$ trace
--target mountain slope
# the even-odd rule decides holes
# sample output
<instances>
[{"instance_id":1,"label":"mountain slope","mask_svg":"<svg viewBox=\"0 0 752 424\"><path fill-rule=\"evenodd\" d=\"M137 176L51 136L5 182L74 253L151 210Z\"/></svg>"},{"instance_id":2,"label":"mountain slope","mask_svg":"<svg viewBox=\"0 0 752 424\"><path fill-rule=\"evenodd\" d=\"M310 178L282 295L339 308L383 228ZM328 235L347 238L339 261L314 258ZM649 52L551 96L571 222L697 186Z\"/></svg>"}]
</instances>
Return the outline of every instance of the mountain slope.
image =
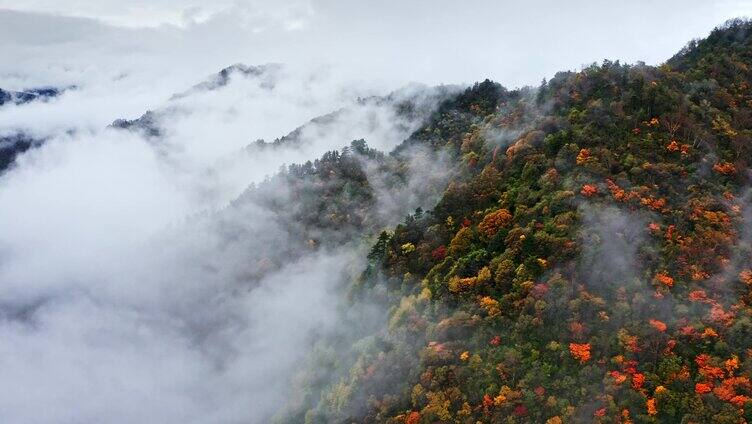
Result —
<instances>
[{"instance_id":1,"label":"mountain slope","mask_svg":"<svg viewBox=\"0 0 752 424\"><path fill-rule=\"evenodd\" d=\"M42 87L40 88L33 88L20 91L4 90L0 88L0 107L7 103L8 104L15 104L17 105L27 103L34 101L44 101L59 96L64 90L59 89L52 87Z\"/></svg>"},{"instance_id":2,"label":"mountain slope","mask_svg":"<svg viewBox=\"0 0 752 424\"><path fill-rule=\"evenodd\" d=\"M369 255L369 266L351 290L352 303L378 303L390 308L389 318L376 333L335 337L317 356L315 364L327 364L333 380L312 372L300 377L307 391L279 416L281 421L430 423L437 422L743 422L752 416L752 361L748 350L752 342L750 211L748 188L752 114L752 24L735 20L713 32L708 39L693 43L661 67L604 62L577 72L560 73L536 90L509 91L487 80L448 101L402 146L419 145L448 152L457 171L432 211L419 211L389 232L382 233Z\"/></svg>"},{"instance_id":3,"label":"mountain slope","mask_svg":"<svg viewBox=\"0 0 752 424\"><path fill-rule=\"evenodd\" d=\"M0 132L8 132L7 134L0 136L0 173L12 165L18 155L22 154L31 148L41 145L45 140L36 139L14 129L9 131L0 128ZM21 91L13 91L0 89L0 107L7 105L20 105L37 101L47 101L62 94L65 90L52 87L41 87L28 89Z\"/></svg>"}]
</instances>

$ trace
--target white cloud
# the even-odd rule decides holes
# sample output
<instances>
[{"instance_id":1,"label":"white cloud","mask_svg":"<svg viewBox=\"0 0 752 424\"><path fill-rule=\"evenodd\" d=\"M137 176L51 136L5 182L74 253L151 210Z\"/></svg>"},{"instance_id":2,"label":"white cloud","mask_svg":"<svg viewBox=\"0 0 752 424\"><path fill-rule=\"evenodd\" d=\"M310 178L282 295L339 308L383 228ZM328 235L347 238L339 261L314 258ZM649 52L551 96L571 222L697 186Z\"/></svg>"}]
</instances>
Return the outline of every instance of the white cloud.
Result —
<instances>
[{"instance_id":1,"label":"white cloud","mask_svg":"<svg viewBox=\"0 0 752 424\"><path fill-rule=\"evenodd\" d=\"M95 19L111 25L135 28L168 25L183 27L202 23L220 14L242 12L250 24L261 19L284 26L297 25L304 21L310 9L306 1L294 1L278 2L258 0L215 0L211 2L192 0L134 0L125 2L118 0L85 0L67 1L45 0L28 0L21 3L8 0L0 0L0 8L24 12L48 13L65 16Z\"/></svg>"},{"instance_id":2,"label":"white cloud","mask_svg":"<svg viewBox=\"0 0 752 424\"><path fill-rule=\"evenodd\" d=\"M218 2L168 1L150 2L95 1L39 0L20 2L0 1L0 41L2 56L14 58L0 64L0 86L19 83L19 77L34 81L68 79L83 83L93 78L137 73L155 81L189 81L232 63L260 64L276 61L300 66L330 64L368 80L381 80L400 85L413 80L425 83L467 83L490 77L510 87L535 83L557 72L607 58L631 62L642 60L654 65L670 57L690 39L705 35L716 25L752 7L750 0L711 2L696 0L653 2L590 2L582 0L566 3L545 0L501 2L482 0L466 3L420 0L406 3L389 0L384 2L316 0L287 2L226 0Z\"/></svg>"},{"instance_id":3,"label":"white cloud","mask_svg":"<svg viewBox=\"0 0 752 424\"><path fill-rule=\"evenodd\" d=\"M261 181L285 163L302 162L361 137L388 151L402 141L417 124L399 119L390 107L354 101L372 92L329 70L283 67L261 77L232 74L227 85L208 91L195 91L155 108L165 137L150 140L134 132L104 128L124 104L109 104L106 99L126 99L132 82L110 84L97 80L54 101L1 109L0 116L24 131L51 137L44 145L19 157L16 167L0 175L0 235L0 334L6 342L0 350L0 366L7 378L0 382L0 422L264 422L281 405L291 388L288 381L317 336L332 328L339 296L334 290L343 272L358 271L363 252L350 246L339 251L285 257L282 267L251 285L249 275L261 275L261 259L300 249L270 210L248 202L231 202L251 183ZM339 114L324 123L306 125L300 133L300 146L256 150L244 147L261 136L271 141L319 115L338 110ZM270 188L293 207L295 199L285 199L285 185ZM404 96L415 96L420 89L411 87Z\"/></svg>"},{"instance_id":4,"label":"white cloud","mask_svg":"<svg viewBox=\"0 0 752 424\"><path fill-rule=\"evenodd\" d=\"M288 243L290 236L269 211L254 205L227 206L243 189L288 163L302 162L361 137L382 150L390 150L414 128L415 122L401 124L390 108L354 102L357 97L384 93L412 79L428 83L473 81L490 76L509 86L536 83L545 76L605 57L661 62L681 46L750 4L737 1L712 6L703 1L618 3L393 1L379 2L144 1L0 0L0 87L14 89L40 85L77 86L52 102L0 107L0 134L21 130L50 141L20 157L16 168L0 176L0 368L0 422L263 422L285 396L287 378L319 332L332 327L337 295L333 290L346 263L357 269L360 253L347 250L306 255L265 276L257 287L246 287L244 276L258 271L258 261ZM285 62L271 89L257 79L233 77L226 87L169 101L169 97L201 79L236 61L251 64ZM410 164L420 171L402 192L390 193L374 181L381 209L395 216L420 203L414 194L442 176L424 156ZM156 110L165 135L156 141L104 127L117 118L135 118L148 109ZM304 127L301 148L243 150L254 139L274 140L316 116L342 109L330 122Z\"/></svg>"}]
</instances>

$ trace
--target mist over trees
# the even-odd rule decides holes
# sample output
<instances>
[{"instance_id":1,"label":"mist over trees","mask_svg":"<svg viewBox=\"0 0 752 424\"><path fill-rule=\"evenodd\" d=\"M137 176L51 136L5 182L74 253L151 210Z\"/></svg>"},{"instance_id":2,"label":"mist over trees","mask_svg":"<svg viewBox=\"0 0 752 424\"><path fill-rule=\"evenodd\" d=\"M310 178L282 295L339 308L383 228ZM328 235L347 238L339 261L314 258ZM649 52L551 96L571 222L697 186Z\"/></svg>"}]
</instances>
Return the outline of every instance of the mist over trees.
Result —
<instances>
[{"instance_id":1,"label":"mist over trees","mask_svg":"<svg viewBox=\"0 0 752 424\"><path fill-rule=\"evenodd\" d=\"M321 68L234 64L136 114L115 119L64 114L78 99L97 93L83 88L0 91L0 116L16 120L0 127L0 422L370 423L742 423L752 419L752 22L735 18L657 66L608 60L556 74L534 87L510 88L489 79L462 86L409 85L385 94Z\"/></svg>"},{"instance_id":2,"label":"mist over trees","mask_svg":"<svg viewBox=\"0 0 752 424\"><path fill-rule=\"evenodd\" d=\"M456 422L746 422L752 410L749 353L750 240L747 223L750 175L748 159L751 96L752 24L736 19L714 30L708 38L693 42L660 67L605 61L576 72L562 72L536 89L508 90L487 80L442 103L427 124L408 139L405 145L427 145L447 153L455 171L435 207L418 211L377 238L364 271L353 283L351 297L360 302L391 304L388 322L350 347L335 339L323 357L337 358L338 379L306 379L312 395L280 420L284 422L386 422L403 423Z\"/></svg>"}]
</instances>

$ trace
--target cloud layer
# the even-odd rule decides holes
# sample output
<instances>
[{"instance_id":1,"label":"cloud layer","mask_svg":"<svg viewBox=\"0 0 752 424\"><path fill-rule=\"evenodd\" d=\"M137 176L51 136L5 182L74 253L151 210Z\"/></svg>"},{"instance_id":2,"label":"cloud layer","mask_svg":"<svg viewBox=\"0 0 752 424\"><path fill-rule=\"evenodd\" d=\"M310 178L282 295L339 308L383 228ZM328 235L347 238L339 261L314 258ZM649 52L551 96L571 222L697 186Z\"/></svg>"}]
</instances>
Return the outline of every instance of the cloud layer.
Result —
<instances>
[{"instance_id":1,"label":"cloud layer","mask_svg":"<svg viewBox=\"0 0 752 424\"><path fill-rule=\"evenodd\" d=\"M88 91L83 87L50 102L13 106L0 112L17 123L14 128L49 138L43 145L19 157L16 165L0 176L0 244L0 333L5 341L0 351L0 366L8 376L0 386L0 420L8 422L266 422L290 393L289 380L317 338L334 329L341 293L336 290L350 274L359 272L364 245L353 242L334 250L308 251L279 214L256 199L267 194L298 209L283 179L266 179L286 164L302 162L362 138L387 152L407 137L438 99L426 87L408 87L387 98L368 98L371 90L359 88L325 69L302 70L275 66L257 76L232 71L224 86L202 85L154 108L152 123L160 128L161 137L103 126L109 115L88 115L70 106ZM441 182L440 163L416 154L412 166L422 185L408 183L403 191L393 191L380 182L377 169L369 170L379 191L374 215L397 220L423 200L419 195L431 179ZM412 119L397 115L395 104L408 98L418 106ZM260 137L272 141L297 128L293 138L278 145L252 143ZM40 123L33 118L42 112L59 119ZM255 188L239 197L253 182L264 186L258 197Z\"/></svg>"},{"instance_id":2,"label":"cloud layer","mask_svg":"<svg viewBox=\"0 0 752 424\"><path fill-rule=\"evenodd\" d=\"M391 150L416 128L440 96L420 85L406 86L388 99L373 99L416 79L429 84L471 81L491 76L510 86L535 83L556 71L606 57L660 61L691 37L700 35L747 4L695 2L594 6L581 2L480 2L473 4L446 2L377 3L236 1L202 2L193 1L0 1L0 88L15 89L47 85L71 88L55 100L0 107L0 136L20 132L48 141L20 156L15 167L0 175L0 367L0 422L266 422L290 392L289 379L317 338L338 329L339 284L361 271L362 247L356 240L331 250L307 251L274 212L244 191L254 183L294 209L301 206L280 179L266 179L285 164L302 163L361 138L382 151ZM413 177L396 191L367 160L362 165L375 192L374 220L387 226L417 206L431 207L431 187L440 187L447 176L441 159L413 151L407 173ZM227 85L181 92L206 76L237 61L251 64L284 63L256 76L231 71ZM161 136L107 127L118 118L135 119L150 109ZM420 104L419 113L409 119L395 113L394 104L405 98ZM294 142L275 147L253 141L272 142L298 128Z\"/></svg>"}]
</instances>

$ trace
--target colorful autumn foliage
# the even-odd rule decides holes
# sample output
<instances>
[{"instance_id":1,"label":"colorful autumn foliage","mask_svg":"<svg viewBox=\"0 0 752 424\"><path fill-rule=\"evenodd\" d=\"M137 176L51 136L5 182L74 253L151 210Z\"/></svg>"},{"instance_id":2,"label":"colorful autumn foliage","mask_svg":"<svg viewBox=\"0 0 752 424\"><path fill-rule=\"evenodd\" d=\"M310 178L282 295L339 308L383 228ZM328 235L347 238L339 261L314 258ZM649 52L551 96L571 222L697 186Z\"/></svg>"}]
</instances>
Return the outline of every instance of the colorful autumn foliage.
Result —
<instances>
[{"instance_id":1,"label":"colorful autumn foliage","mask_svg":"<svg viewBox=\"0 0 752 424\"><path fill-rule=\"evenodd\" d=\"M590 157L590 153L589 149L581 149L577 157L576 158L576 164L579 165L583 165Z\"/></svg>"},{"instance_id":2,"label":"colorful autumn foliage","mask_svg":"<svg viewBox=\"0 0 752 424\"><path fill-rule=\"evenodd\" d=\"M646 402L646 409L648 414L652 416L657 415L658 412L655 398L648 398Z\"/></svg>"},{"instance_id":3,"label":"colorful autumn foliage","mask_svg":"<svg viewBox=\"0 0 752 424\"><path fill-rule=\"evenodd\" d=\"M748 269L745 269L738 274L738 278L744 283L748 285L752 286L752 270Z\"/></svg>"},{"instance_id":4,"label":"colorful autumn foliage","mask_svg":"<svg viewBox=\"0 0 752 424\"><path fill-rule=\"evenodd\" d=\"M421 416L419 412L413 411L408 414L405 420L405 424L419 424L421 419Z\"/></svg>"},{"instance_id":5,"label":"colorful autumn foliage","mask_svg":"<svg viewBox=\"0 0 752 424\"><path fill-rule=\"evenodd\" d=\"M446 256L447 255L447 251L446 246L442 245L434 249L431 253L431 255L433 259L439 261L443 260Z\"/></svg>"},{"instance_id":6,"label":"colorful autumn foliage","mask_svg":"<svg viewBox=\"0 0 752 424\"><path fill-rule=\"evenodd\" d=\"M655 329L660 332L665 332L667 328L667 325L663 322L659 320L653 319L649 319L649 324Z\"/></svg>"},{"instance_id":7,"label":"colorful autumn foliage","mask_svg":"<svg viewBox=\"0 0 752 424\"><path fill-rule=\"evenodd\" d=\"M455 162L457 172L432 211L410 217L393 229L352 289L352 298L375 299L401 318L398 326L366 336L352 348L354 358L340 373L341 379L311 395L310 417L324 417L315 422L383 422L415 415L422 422L490 423L635 422L743 422L750 419L752 322L752 275L745 196L750 177L752 126L752 24L737 22L694 44L660 68L606 62L575 72L559 74L534 91L507 90L490 82L480 83L447 102L407 143L448 152ZM501 132L515 134L505 156L485 135ZM474 152L472 168L466 167L469 152ZM348 416L349 411L363 409L363 416ZM404 255L406 242L416 247ZM334 343L337 352L350 346Z\"/></svg>"},{"instance_id":8,"label":"colorful autumn foliage","mask_svg":"<svg viewBox=\"0 0 752 424\"><path fill-rule=\"evenodd\" d=\"M489 316L493 316L498 315L501 311L499 302L489 296L485 296L480 299L480 305L486 312ZM495 336L496 338L500 338L500 336Z\"/></svg>"},{"instance_id":9,"label":"colorful autumn foliage","mask_svg":"<svg viewBox=\"0 0 752 424\"><path fill-rule=\"evenodd\" d=\"M613 380L615 384L619 385L620 384L624 383L627 379L627 375L624 374L618 371L612 371L609 373Z\"/></svg>"},{"instance_id":10,"label":"colorful autumn foliage","mask_svg":"<svg viewBox=\"0 0 752 424\"><path fill-rule=\"evenodd\" d=\"M586 343L582 344L576 343L570 343L569 346L570 353L574 359L578 360L581 363L585 363L590 360L591 356L591 348L590 344Z\"/></svg>"},{"instance_id":11,"label":"colorful autumn foliage","mask_svg":"<svg viewBox=\"0 0 752 424\"><path fill-rule=\"evenodd\" d=\"M598 188L596 185L592 184L584 184L580 192L583 196L587 197L591 197L597 194L598 194Z\"/></svg>"},{"instance_id":12,"label":"colorful autumn foliage","mask_svg":"<svg viewBox=\"0 0 752 424\"><path fill-rule=\"evenodd\" d=\"M695 392L698 394L703 394L710 393L712 390L712 385L708 383L697 383L695 386Z\"/></svg>"},{"instance_id":13,"label":"colorful autumn foliage","mask_svg":"<svg viewBox=\"0 0 752 424\"><path fill-rule=\"evenodd\" d=\"M645 382L645 378L644 374L640 373L634 373L632 376L632 388L635 390L640 390Z\"/></svg>"},{"instance_id":14,"label":"colorful autumn foliage","mask_svg":"<svg viewBox=\"0 0 752 424\"><path fill-rule=\"evenodd\" d=\"M723 162L721 163L717 163L713 166L713 170L721 174L728 175L732 175L736 173L736 168L734 164L729 162Z\"/></svg>"},{"instance_id":15,"label":"colorful autumn foliage","mask_svg":"<svg viewBox=\"0 0 752 424\"><path fill-rule=\"evenodd\" d=\"M512 216L507 209L500 209L486 215L478 225L479 231L489 238L493 237L500 229L508 225L512 221Z\"/></svg>"},{"instance_id":16,"label":"colorful autumn foliage","mask_svg":"<svg viewBox=\"0 0 752 424\"><path fill-rule=\"evenodd\" d=\"M664 273L660 272L662 273L657 273L655 276L655 280L659 283L667 287L672 287L674 283L674 279L670 276L668 274Z\"/></svg>"}]
</instances>

